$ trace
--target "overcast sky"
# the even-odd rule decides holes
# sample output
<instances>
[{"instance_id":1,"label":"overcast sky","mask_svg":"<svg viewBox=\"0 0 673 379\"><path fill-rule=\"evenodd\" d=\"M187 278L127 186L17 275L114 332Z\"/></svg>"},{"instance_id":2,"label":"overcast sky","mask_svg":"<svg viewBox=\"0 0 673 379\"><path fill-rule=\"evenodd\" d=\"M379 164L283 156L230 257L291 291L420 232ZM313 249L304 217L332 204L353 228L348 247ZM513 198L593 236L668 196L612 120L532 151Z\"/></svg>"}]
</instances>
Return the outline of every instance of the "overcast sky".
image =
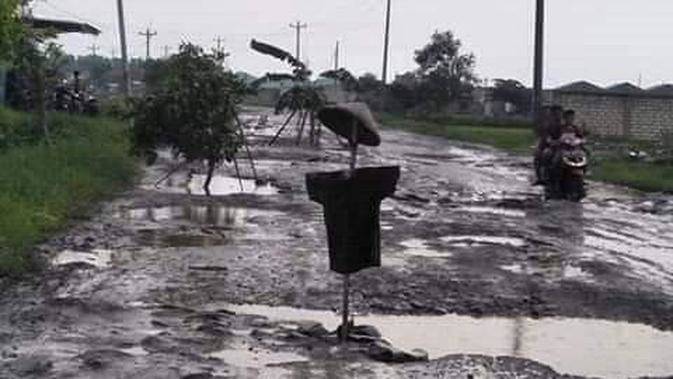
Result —
<instances>
[{"instance_id":1,"label":"overcast sky","mask_svg":"<svg viewBox=\"0 0 673 379\"><path fill-rule=\"evenodd\" d=\"M258 55L247 47L252 37L269 42L294 52L295 34L288 24L299 20L309 25L303 32L303 56L315 72L332 67L335 41L340 40L342 47L342 66L358 74L366 72L381 73L385 0L125 0L129 45L132 56L145 56L144 38L137 33L149 26L159 34L152 41L152 56L163 56L163 46L169 46L174 53L182 40L213 47L216 35L225 38L227 50L232 54L229 64L232 68L256 74L286 69L270 57ZM545 83L549 88L577 80L588 80L603 86L626 81L649 86L673 81L673 0L547 0ZM452 30L463 42L465 50L477 55L477 73L482 78L515 78L527 84L531 83L534 0L393 0L390 76L414 69L413 52L424 45L434 30ZM72 35L60 38L67 52L86 55L88 46L95 43L101 46L101 55L119 54L118 33L116 29L116 0L37 0L34 8L37 15L88 21L101 28L104 33L96 39L90 36Z\"/></svg>"}]
</instances>

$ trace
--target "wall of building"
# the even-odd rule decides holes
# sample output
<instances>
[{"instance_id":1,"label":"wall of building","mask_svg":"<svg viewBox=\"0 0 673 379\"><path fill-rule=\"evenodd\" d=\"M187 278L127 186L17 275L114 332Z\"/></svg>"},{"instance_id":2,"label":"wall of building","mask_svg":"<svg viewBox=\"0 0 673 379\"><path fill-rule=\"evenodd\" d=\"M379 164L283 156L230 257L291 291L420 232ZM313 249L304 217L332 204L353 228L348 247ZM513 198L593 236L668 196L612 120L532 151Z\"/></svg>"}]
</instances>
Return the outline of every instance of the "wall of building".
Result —
<instances>
[{"instance_id":1,"label":"wall of building","mask_svg":"<svg viewBox=\"0 0 673 379\"><path fill-rule=\"evenodd\" d=\"M632 137L632 138L653 140L659 138L664 133L673 133L673 98L660 98L644 96L638 96L568 93L560 93L556 92L549 98L548 102L561 105L565 108L574 109L577 113L577 121L579 125L586 124L587 129L594 134L605 136Z\"/></svg>"}]
</instances>

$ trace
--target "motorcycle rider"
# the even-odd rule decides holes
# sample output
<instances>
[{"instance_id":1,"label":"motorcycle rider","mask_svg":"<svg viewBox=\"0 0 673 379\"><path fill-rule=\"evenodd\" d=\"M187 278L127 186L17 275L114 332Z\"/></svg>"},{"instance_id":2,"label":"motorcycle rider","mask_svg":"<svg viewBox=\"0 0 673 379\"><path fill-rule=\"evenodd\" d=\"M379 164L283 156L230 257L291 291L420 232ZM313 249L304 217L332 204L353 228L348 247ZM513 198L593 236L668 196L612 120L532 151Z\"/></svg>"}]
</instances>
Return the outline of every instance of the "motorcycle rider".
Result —
<instances>
[{"instance_id":1,"label":"motorcycle rider","mask_svg":"<svg viewBox=\"0 0 673 379\"><path fill-rule=\"evenodd\" d=\"M583 128L581 128L575 124L575 120L576 112L571 109L567 109L563 114L563 123L561 133L561 135L567 133L571 133L575 134L578 138L583 139L584 137L584 133Z\"/></svg>"},{"instance_id":2,"label":"motorcycle rider","mask_svg":"<svg viewBox=\"0 0 673 379\"><path fill-rule=\"evenodd\" d=\"M535 166L537 179L534 185L539 185L547 183L550 179L549 174L549 168L553 155L554 150L552 145L559 139L562 133L564 111L562 107L558 105L544 108L544 113L542 117L542 123L539 132L538 144L535 153Z\"/></svg>"}]
</instances>

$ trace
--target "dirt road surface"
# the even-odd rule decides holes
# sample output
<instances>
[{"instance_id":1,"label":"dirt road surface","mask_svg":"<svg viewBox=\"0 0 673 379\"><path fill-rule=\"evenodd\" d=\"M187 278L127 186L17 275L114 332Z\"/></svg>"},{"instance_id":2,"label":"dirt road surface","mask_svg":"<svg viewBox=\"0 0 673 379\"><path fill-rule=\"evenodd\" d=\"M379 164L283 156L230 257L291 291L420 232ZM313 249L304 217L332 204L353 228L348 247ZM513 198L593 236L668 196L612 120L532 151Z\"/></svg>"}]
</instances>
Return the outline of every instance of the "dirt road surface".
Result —
<instances>
[{"instance_id":1,"label":"dirt road surface","mask_svg":"<svg viewBox=\"0 0 673 379\"><path fill-rule=\"evenodd\" d=\"M326 239L321 206L307 200L304 173L347 168L348 153L328 134L321 149L294 146L294 135L287 135L276 147L265 146L281 120L272 116L269 126L256 126L260 110L246 114L259 180L255 183L249 163L240 161L244 182L236 181L233 166L220 169L209 198L198 188L204 177L197 166L181 171L157 187L153 184L176 162L165 152L134 189L107 204L89 220L82 220L40 248L40 254L50 261L50 269L40 277L17 284L3 283L0 305L0 378L276 378L353 377L540 378L567 376L612 378L673 375L673 197L645 195L617 187L590 182L588 199L580 204L542 201L540 190L529 185L530 161L486 148L395 131L384 131L382 147L361 149L361 165L401 165L402 174L396 195L381 204L383 266L353 275L355 324L375 326L395 348L421 358L426 352L430 361L388 364L376 360L371 340L354 341L342 347L332 333L339 321L341 278L328 270Z\"/></svg>"}]
</instances>

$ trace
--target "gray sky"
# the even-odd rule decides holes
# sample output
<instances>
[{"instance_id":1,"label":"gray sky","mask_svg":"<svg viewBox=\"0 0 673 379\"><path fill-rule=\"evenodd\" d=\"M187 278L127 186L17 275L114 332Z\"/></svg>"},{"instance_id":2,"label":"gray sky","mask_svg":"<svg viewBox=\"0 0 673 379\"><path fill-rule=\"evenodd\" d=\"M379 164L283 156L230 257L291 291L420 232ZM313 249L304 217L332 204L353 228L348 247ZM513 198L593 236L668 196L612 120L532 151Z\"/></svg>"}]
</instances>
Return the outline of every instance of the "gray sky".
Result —
<instances>
[{"instance_id":1,"label":"gray sky","mask_svg":"<svg viewBox=\"0 0 673 379\"><path fill-rule=\"evenodd\" d=\"M252 37L269 42L294 52L294 32L288 25L298 19L309 24L302 37L304 59L308 59L312 70L319 72L332 66L335 41L340 39L342 46L342 65L358 74L370 72L380 75L381 69L385 0L156 0L125 0L130 51L133 56L145 56L144 38L137 34L149 25L159 33L153 40L152 55L163 56L163 45L169 45L174 53L180 41L185 40L205 46L214 46L214 38L219 35L226 39L226 45L232 56L229 62L232 68L257 74L287 69L272 58L255 54L247 47ZM605 85L626 81L647 86L673 81L673 0L548 0L545 85L554 86L582 79ZM516 78L527 84L531 83L534 0L393 0L393 11L391 33L391 76L414 68L413 51L423 46L435 30L452 30L463 41L465 49L477 55L477 73L482 78ZM102 28L104 33L95 41L93 37L72 35L60 39L69 53L85 54L87 46L95 42L102 47L102 54L119 53L116 25L116 0L37 0L35 10L37 15L86 20Z\"/></svg>"}]
</instances>

